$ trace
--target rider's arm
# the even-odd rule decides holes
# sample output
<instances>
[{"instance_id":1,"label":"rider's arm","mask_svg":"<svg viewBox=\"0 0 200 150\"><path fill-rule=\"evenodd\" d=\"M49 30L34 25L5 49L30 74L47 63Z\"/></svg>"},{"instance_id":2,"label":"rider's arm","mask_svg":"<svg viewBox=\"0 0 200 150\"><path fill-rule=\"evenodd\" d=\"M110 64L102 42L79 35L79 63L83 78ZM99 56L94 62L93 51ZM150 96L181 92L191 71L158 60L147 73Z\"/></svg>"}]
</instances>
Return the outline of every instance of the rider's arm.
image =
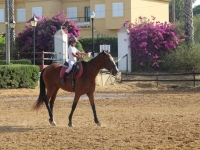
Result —
<instances>
[{"instance_id":1,"label":"rider's arm","mask_svg":"<svg viewBox=\"0 0 200 150\"><path fill-rule=\"evenodd\" d=\"M80 57L76 54L72 53L73 56L78 58Z\"/></svg>"},{"instance_id":2,"label":"rider's arm","mask_svg":"<svg viewBox=\"0 0 200 150\"><path fill-rule=\"evenodd\" d=\"M87 53L78 51L77 53L82 54L80 55L85 55L86 57Z\"/></svg>"}]
</instances>

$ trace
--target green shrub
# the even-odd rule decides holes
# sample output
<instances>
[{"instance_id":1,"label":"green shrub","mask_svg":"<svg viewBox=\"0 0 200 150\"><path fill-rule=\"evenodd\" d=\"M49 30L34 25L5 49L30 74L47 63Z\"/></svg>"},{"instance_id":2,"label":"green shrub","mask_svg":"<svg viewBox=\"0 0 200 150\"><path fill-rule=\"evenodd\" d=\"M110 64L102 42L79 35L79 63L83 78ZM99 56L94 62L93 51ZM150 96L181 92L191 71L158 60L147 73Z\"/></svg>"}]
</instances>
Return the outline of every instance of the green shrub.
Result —
<instances>
[{"instance_id":1,"label":"green shrub","mask_svg":"<svg viewBox=\"0 0 200 150\"><path fill-rule=\"evenodd\" d=\"M110 45L111 50L111 54L113 57L117 57L118 49L118 38L116 37L102 37L100 38L94 38L94 52L98 52L100 51L99 46L102 45ZM92 38L81 38L83 39L79 39L79 41L82 45L85 52L92 52Z\"/></svg>"},{"instance_id":2,"label":"green shrub","mask_svg":"<svg viewBox=\"0 0 200 150\"><path fill-rule=\"evenodd\" d=\"M2 37L0 34L0 50L2 53L3 47L5 44L5 37Z\"/></svg>"},{"instance_id":3,"label":"green shrub","mask_svg":"<svg viewBox=\"0 0 200 150\"><path fill-rule=\"evenodd\" d=\"M39 68L38 66L30 65L1 65L0 68L0 88L34 88L38 85L39 73Z\"/></svg>"},{"instance_id":4,"label":"green shrub","mask_svg":"<svg viewBox=\"0 0 200 150\"><path fill-rule=\"evenodd\" d=\"M25 65L31 65L32 64L30 60L23 59L25 60L21 59L23 60L11 60L10 63L13 64L25 64L23 65L27 64ZM0 65L5 65L6 63L6 61L4 60L0 60Z\"/></svg>"},{"instance_id":5,"label":"green shrub","mask_svg":"<svg viewBox=\"0 0 200 150\"><path fill-rule=\"evenodd\" d=\"M195 71L200 71L200 47L197 45L189 46L185 44L181 44L177 49L178 50L173 51L170 53L166 54L162 56L161 61L162 61L160 66L161 68L159 69L167 70L165 71L178 72Z\"/></svg>"}]
</instances>

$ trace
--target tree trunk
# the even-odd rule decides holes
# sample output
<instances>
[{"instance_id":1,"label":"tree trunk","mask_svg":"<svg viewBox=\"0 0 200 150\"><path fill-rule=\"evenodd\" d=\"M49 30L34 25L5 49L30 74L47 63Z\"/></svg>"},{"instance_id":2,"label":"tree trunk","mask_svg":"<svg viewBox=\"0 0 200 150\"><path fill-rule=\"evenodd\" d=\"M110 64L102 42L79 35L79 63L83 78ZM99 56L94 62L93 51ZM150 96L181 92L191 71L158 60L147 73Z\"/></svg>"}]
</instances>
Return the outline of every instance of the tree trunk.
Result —
<instances>
[{"instance_id":1,"label":"tree trunk","mask_svg":"<svg viewBox=\"0 0 200 150\"><path fill-rule=\"evenodd\" d=\"M172 0L172 22L175 23L175 17L176 19L175 14L175 0Z\"/></svg>"},{"instance_id":2,"label":"tree trunk","mask_svg":"<svg viewBox=\"0 0 200 150\"><path fill-rule=\"evenodd\" d=\"M193 18L193 10L192 8L193 0L185 0L184 8L185 22L184 29L185 27L186 42L188 44L194 44L194 33Z\"/></svg>"},{"instance_id":3,"label":"tree trunk","mask_svg":"<svg viewBox=\"0 0 200 150\"><path fill-rule=\"evenodd\" d=\"M11 57L13 60L14 55L14 51L15 37L15 28L12 29L11 27L10 32L10 42L11 46L10 44L11 50ZM14 15L14 0L9 0L9 21L11 22L15 20Z\"/></svg>"}]
</instances>

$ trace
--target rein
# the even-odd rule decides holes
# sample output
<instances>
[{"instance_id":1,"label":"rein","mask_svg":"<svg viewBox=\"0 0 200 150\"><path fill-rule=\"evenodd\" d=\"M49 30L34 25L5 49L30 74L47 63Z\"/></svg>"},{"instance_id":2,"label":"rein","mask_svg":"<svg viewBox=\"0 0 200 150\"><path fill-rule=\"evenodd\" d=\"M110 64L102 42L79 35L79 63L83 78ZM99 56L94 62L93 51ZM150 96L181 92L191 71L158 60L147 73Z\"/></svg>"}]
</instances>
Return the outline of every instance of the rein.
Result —
<instances>
[{"instance_id":1,"label":"rein","mask_svg":"<svg viewBox=\"0 0 200 150\"><path fill-rule=\"evenodd\" d=\"M90 67L95 70L99 70L95 68L87 62L86 64Z\"/></svg>"}]
</instances>

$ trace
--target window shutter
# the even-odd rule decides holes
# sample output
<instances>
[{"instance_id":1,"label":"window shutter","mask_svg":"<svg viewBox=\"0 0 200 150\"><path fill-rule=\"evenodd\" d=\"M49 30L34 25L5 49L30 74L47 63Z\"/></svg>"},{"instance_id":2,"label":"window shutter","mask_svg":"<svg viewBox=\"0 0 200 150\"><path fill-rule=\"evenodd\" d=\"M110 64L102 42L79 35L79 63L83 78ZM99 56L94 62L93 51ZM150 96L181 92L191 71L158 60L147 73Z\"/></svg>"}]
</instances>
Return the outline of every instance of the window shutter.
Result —
<instances>
[{"instance_id":1,"label":"window shutter","mask_svg":"<svg viewBox=\"0 0 200 150\"><path fill-rule=\"evenodd\" d=\"M100 18L101 16L101 10L100 5L95 5L95 16L96 18Z\"/></svg>"},{"instance_id":2,"label":"window shutter","mask_svg":"<svg viewBox=\"0 0 200 150\"><path fill-rule=\"evenodd\" d=\"M26 14L25 9L17 9L17 22L25 22L26 20Z\"/></svg>"},{"instance_id":3,"label":"window shutter","mask_svg":"<svg viewBox=\"0 0 200 150\"><path fill-rule=\"evenodd\" d=\"M34 14L40 17L41 19L42 17L42 7L33 7L32 10L32 17Z\"/></svg>"},{"instance_id":4,"label":"window shutter","mask_svg":"<svg viewBox=\"0 0 200 150\"><path fill-rule=\"evenodd\" d=\"M118 12L118 16L123 16L123 3L118 3L118 10L119 8Z\"/></svg>"},{"instance_id":5,"label":"window shutter","mask_svg":"<svg viewBox=\"0 0 200 150\"><path fill-rule=\"evenodd\" d=\"M0 22L4 22L4 9L0 9Z\"/></svg>"},{"instance_id":6,"label":"window shutter","mask_svg":"<svg viewBox=\"0 0 200 150\"><path fill-rule=\"evenodd\" d=\"M70 18L72 20L77 20L77 7L68 7L67 10L67 14L68 18Z\"/></svg>"},{"instance_id":7,"label":"window shutter","mask_svg":"<svg viewBox=\"0 0 200 150\"><path fill-rule=\"evenodd\" d=\"M113 18L114 17L118 16L118 4L117 3L113 3L112 5L113 11L112 10L113 14Z\"/></svg>"},{"instance_id":8,"label":"window shutter","mask_svg":"<svg viewBox=\"0 0 200 150\"><path fill-rule=\"evenodd\" d=\"M102 4L101 7L101 18L105 18L105 4Z\"/></svg>"},{"instance_id":9,"label":"window shutter","mask_svg":"<svg viewBox=\"0 0 200 150\"><path fill-rule=\"evenodd\" d=\"M105 4L98 4L96 5L95 6L95 18L105 18Z\"/></svg>"},{"instance_id":10,"label":"window shutter","mask_svg":"<svg viewBox=\"0 0 200 150\"><path fill-rule=\"evenodd\" d=\"M123 16L123 13L124 9L123 11L124 7L123 9L123 3L121 2L119 3L113 3L112 6L113 17Z\"/></svg>"}]
</instances>

